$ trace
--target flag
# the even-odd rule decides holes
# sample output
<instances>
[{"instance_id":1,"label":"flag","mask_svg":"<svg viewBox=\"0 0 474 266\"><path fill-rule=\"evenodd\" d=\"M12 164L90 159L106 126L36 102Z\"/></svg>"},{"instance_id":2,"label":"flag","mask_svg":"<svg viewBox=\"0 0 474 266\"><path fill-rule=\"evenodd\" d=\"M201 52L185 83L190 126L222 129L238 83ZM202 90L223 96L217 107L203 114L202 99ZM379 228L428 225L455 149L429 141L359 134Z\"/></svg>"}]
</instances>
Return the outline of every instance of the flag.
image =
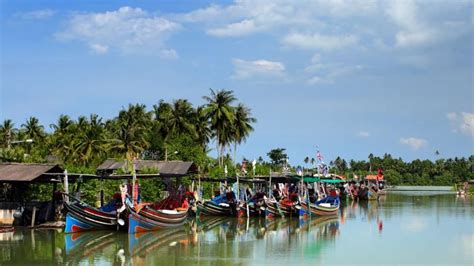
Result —
<instances>
[{"instance_id":1,"label":"flag","mask_svg":"<svg viewBox=\"0 0 474 266\"><path fill-rule=\"evenodd\" d=\"M298 167L296 171L296 174L299 176L303 176L303 171L301 167Z\"/></svg>"},{"instance_id":2,"label":"flag","mask_svg":"<svg viewBox=\"0 0 474 266\"><path fill-rule=\"evenodd\" d=\"M317 159L320 161L322 161L323 157L320 152L319 149L316 154Z\"/></svg>"},{"instance_id":3,"label":"flag","mask_svg":"<svg viewBox=\"0 0 474 266\"><path fill-rule=\"evenodd\" d=\"M246 161L243 161L242 164L241 171L244 175L247 174L246 165Z\"/></svg>"}]
</instances>

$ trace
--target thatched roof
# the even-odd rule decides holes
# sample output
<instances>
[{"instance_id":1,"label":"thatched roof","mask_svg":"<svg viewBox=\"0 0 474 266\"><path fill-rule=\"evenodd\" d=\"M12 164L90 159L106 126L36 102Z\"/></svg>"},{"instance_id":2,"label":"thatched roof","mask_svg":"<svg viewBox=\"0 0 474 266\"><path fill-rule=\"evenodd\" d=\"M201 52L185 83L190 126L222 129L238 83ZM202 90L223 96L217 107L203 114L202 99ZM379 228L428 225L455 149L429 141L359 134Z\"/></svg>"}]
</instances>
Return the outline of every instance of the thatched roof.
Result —
<instances>
[{"instance_id":1,"label":"thatched roof","mask_svg":"<svg viewBox=\"0 0 474 266\"><path fill-rule=\"evenodd\" d=\"M25 163L0 163L0 182L21 182L44 181L49 182L52 176L50 175L44 175L50 173L62 173L63 169L59 165L55 164L47 164Z\"/></svg>"},{"instance_id":2,"label":"thatched roof","mask_svg":"<svg viewBox=\"0 0 474 266\"><path fill-rule=\"evenodd\" d=\"M197 173L197 166L193 162L175 161L166 161L144 160L136 160L135 162L137 171L139 174L141 170L147 169L151 169L155 168L159 170L159 175L164 177L169 176L184 176L193 173ZM114 159L108 159L101 164L97 169L98 172L110 174L119 169L126 169L126 161L118 161Z\"/></svg>"}]
</instances>

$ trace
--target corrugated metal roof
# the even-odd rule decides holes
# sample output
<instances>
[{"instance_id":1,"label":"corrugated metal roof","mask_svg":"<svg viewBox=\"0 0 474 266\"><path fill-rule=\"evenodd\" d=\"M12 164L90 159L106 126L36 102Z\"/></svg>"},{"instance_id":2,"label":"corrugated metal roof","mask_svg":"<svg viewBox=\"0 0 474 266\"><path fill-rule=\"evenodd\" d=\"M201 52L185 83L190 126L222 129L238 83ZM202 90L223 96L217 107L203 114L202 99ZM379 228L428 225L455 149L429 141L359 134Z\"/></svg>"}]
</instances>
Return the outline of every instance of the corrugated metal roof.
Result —
<instances>
[{"instance_id":1,"label":"corrugated metal roof","mask_svg":"<svg viewBox=\"0 0 474 266\"><path fill-rule=\"evenodd\" d=\"M34 180L38 178L45 173L50 172L62 172L63 170L56 164L47 164L13 163L0 163L0 181L7 182L19 182L17 181L29 182Z\"/></svg>"},{"instance_id":2,"label":"corrugated metal roof","mask_svg":"<svg viewBox=\"0 0 474 266\"><path fill-rule=\"evenodd\" d=\"M165 161L143 160L137 160L136 162L137 172L144 169L157 168L161 175L185 175L196 171L196 167L193 162L175 161ZM125 161L117 161L113 159L108 159L101 164L97 169L99 171L112 171L126 167L125 166Z\"/></svg>"}]
</instances>

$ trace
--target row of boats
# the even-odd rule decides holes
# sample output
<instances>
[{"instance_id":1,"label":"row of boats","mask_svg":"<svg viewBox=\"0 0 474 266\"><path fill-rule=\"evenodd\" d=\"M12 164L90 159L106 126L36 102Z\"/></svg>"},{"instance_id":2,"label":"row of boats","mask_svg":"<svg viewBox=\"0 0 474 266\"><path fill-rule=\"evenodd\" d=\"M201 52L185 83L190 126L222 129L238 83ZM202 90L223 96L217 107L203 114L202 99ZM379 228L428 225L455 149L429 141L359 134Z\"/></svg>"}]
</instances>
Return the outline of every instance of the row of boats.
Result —
<instances>
[{"instance_id":1,"label":"row of boats","mask_svg":"<svg viewBox=\"0 0 474 266\"><path fill-rule=\"evenodd\" d=\"M181 227L187 222L188 218L193 216L204 217L220 216L237 217L264 217L268 219L291 217L298 217L303 219L312 218L337 216L341 203L341 199L366 200L377 199L380 192L375 188L367 189L367 193L362 198L360 193L366 190L364 185L358 186L339 180L300 177L300 182L272 185L273 191L265 188L257 189L254 194L248 185L246 189L240 188L238 184L231 187L223 186L211 200L201 200L199 189L195 192L178 190L170 191L170 195L162 201L150 204L139 202L138 184L130 186L132 196L128 194L128 190L122 185L120 195L115 195L113 200L101 208L95 208L67 193L63 194L66 217L65 233L71 233L94 230L122 230L132 234L150 231L154 231L166 228Z\"/></svg>"}]
</instances>

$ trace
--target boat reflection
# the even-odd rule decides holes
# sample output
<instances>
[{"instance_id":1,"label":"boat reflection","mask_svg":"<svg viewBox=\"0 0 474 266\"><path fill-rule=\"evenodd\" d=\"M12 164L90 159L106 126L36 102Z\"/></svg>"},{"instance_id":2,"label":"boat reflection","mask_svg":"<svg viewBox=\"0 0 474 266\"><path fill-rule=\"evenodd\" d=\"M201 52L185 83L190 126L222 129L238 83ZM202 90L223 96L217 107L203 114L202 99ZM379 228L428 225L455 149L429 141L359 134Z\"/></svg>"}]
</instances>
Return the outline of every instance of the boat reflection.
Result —
<instances>
[{"instance_id":1,"label":"boat reflection","mask_svg":"<svg viewBox=\"0 0 474 266\"><path fill-rule=\"evenodd\" d=\"M134 234L125 234L113 232L86 232L77 234L65 235L64 261L76 264L87 258L94 258L101 262L111 262L124 265L143 265L156 262L180 264L185 262L186 258L192 258L203 263L216 263L225 258L231 259L238 263L244 257L253 257L258 255L261 244L255 244L259 241L264 241L266 246L277 251L290 249L292 245L301 246L308 243L318 242L319 249L328 242L333 242L339 233L339 218L335 217L322 217L303 220L293 219L276 219L272 220L260 219L242 219L223 217L204 217L190 221L186 227ZM240 262L245 264L245 260Z\"/></svg>"}]
</instances>

